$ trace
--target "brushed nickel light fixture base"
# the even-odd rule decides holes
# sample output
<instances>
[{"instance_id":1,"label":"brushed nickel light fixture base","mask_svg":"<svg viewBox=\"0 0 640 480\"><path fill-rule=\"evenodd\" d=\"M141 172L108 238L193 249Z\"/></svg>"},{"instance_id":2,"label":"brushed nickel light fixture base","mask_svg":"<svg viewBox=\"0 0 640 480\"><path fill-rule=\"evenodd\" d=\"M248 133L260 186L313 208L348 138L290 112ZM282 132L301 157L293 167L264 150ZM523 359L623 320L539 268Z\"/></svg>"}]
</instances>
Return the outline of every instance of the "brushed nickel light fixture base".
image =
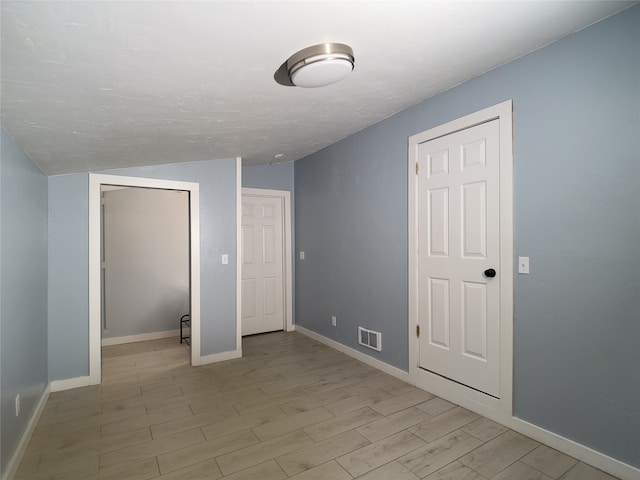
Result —
<instances>
[{"instance_id":1,"label":"brushed nickel light fixture base","mask_svg":"<svg viewBox=\"0 0 640 480\"><path fill-rule=\"evenodd\" d=\"M295 53L285 62L279 68L274 75L275 82L287 86L296 86L306 88L315 88L330 85L346 78L353 69L355 60L352 49L348 45L336 43L323 43L303 49Z\"/></svg>"}]
</instances>

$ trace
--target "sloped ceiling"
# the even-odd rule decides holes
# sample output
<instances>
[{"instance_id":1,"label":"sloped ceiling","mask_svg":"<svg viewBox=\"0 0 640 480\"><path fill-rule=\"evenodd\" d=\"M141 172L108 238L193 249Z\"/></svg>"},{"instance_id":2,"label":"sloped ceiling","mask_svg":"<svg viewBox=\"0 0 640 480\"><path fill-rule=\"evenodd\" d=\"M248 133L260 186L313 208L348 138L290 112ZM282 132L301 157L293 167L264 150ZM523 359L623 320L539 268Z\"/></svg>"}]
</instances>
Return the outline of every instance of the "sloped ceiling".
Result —
<instances>
[{"instance_id":1,"label":"sloped ceiling","mask_svg":"<svg viewBox=\"0 0 640 480\"><path fill-rule=\"evenodd\" d=\"M635 2L599 1L524 1L520 2L404 1L276 2L272 1L148 2L1 2L1 123L47 175L91 171L109 168L225 158L241 156L245 165L297 160L412 105L624 9ZM275 71L295 51L322 42L347 43L355 50L356 70L343 82L323 88L307 89L278 85L273 78Z\"/></svg>"}]
</instances>

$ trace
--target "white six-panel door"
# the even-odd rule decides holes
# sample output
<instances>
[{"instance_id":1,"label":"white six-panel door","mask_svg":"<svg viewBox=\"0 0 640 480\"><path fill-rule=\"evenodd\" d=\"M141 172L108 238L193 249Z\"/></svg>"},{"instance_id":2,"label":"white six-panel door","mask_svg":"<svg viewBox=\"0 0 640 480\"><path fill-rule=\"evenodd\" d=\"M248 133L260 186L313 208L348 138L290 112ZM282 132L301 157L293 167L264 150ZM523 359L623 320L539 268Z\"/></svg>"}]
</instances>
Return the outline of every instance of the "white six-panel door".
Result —
<instances>
[{"instance_id":1,"label":"white six-panel door","mask_svg":"<svg viewBox=\"0 0 640 480\"><path fill-rule=\"evenodd\" d=\"M418 322L420 326L419 351L419 367L492 396L499 397L500 377L500 221L500 181L499 120L489 122L422 143L418 147L419 174L418 179ZM490 269L495 269L495 276L491 277Z\"/></svg>"},{"instance_id":2,"label":"white six-panel door","mask_svg":"<svg viewBox=\"0 0 640 480\"><path fill-rule=\"evenodd\" d=\"M284 329L284 242L283 215L284 207L282 198L264 196L242 195L242 234L241 238L242 264L242 335L261 333Z\"/></svg>"}]
</instances>

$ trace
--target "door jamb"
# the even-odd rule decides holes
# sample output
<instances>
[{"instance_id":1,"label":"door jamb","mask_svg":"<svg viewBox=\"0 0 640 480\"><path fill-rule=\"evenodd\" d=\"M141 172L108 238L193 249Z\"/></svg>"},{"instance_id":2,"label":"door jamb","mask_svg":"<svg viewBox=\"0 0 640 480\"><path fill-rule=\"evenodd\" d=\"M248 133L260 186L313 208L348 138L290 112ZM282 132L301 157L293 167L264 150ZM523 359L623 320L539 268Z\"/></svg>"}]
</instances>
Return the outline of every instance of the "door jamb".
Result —
<instances>
[{"instance_id":1,"label":"door jamb","mask_svg":"<svg viewBox=\"0 0 640 480\"><path fill-rule=\"evenodd\" d=\"M506 101L409 137L408 160L408 235L409 337L409 372L416 385L446 399L475 411L495 420L504 422L511 418L513 413L513 228L513 153L512 100ZM500 269L501 273L500 307L500 398L496 399L467 387L419 368L419 348L416 330L418 323L418 237L417 194L418 184L416 170L419 144L490 121L495 119L499 119L500 179Z\"/></svg>"},{"instance_id":2,"label":"door jamb","mask_svg":"<svg viewBox=\"0 0 640 480\"><path fill-rule=\"evenodd\" d=\"M189 191L190 227L190 270L191 346L191 364L195 366L201 364L200 345L200 224L199 201L199 183L124 176L89 173L89 307L89 384L93 385L101 383L101 267L100 243L101 231L100 221L101 217L100 207L101 203L100 188L102 184L149 188L154 188Z\"/></svg>"},{"instance_id":3,"label":"door jamb","mask_svg":"<svg viewBox=\"0 0 640 480\"><path fill-rule=\"evenodd\" d=\"M283 254L284 268L284 272L285 318L284 329L288 332L294 330L293 321L293 297L292 274L292 240L290 192L285 190L275 190L255 188L242 188L242 195L249 195L282 198L284 205L283 218L284 250ZM239 245L238 250L241 253L237 256L242 259L241 246Z\"/></svg>"}]
</instances>

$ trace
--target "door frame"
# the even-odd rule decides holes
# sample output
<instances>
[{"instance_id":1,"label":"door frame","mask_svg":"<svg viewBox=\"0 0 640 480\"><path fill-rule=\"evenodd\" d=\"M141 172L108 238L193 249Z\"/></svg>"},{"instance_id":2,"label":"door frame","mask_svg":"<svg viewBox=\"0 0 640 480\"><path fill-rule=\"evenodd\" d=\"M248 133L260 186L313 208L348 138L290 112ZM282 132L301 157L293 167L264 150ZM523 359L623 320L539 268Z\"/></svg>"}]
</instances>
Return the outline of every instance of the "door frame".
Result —
<instances>
[{"instance_id":1,"label":"door frame","mask_svg":"<svg viewBox=\"0 0 640 480\"><path fill-rule=\"evenodd\" d=\"M408 266L409 374L417 386L462 406L495 420L504 421L512 417L513 409L513 261L513 150L512 101L509 100L409 137L408 158ZM499 208L500 236L500 252L499 271L502 272L500 290L500 374L499 399L495 398L453 381L419 368L419 348L417 330L419 309L418 297L418 175L416 166L418 161L418 146L422 143L496 119L499 120L500 182L500 204Z\"/></svg>"},{"instance_id":2,"label":"door frame","mask_svg":"<svg viewBox=\"0 0 640 480\"><path fill-rule=\"evenodd\" d=\"M242 195L280 198L283 202L283 238L284 242L283 261L283 271L284 283L283 287L284 299L284 314L285 318L283 329L288 332L294 330L293 321L293 293L292 270L292 240L290 192L285 190L277 190L254 188L242 188ZM238 238L238 258L242 259L241 244L240 235ZM242 314L238 314L239 325L241 333ZM239 223L241 227L241 211L239 214ZM240 278L242 274L240 261Z\"/></svg>"},{"instance_id":3,"label":"door frame","mask_svg":"<svg viewBox=\"0 0 640 480\"><path fill-rule=\"evenodd\" d=\"M190 250L190 270L191 344L191 366L200 365L201 361L200 348L200 224L199 201L199 183L124 176L89 173L89 196L88 200L89 230L89 353L90 360L89 371L89 385L101 384L101 304L102 300L101 277L101 185L107 185L189 191Z\"/></svg>"}]
</instances>

